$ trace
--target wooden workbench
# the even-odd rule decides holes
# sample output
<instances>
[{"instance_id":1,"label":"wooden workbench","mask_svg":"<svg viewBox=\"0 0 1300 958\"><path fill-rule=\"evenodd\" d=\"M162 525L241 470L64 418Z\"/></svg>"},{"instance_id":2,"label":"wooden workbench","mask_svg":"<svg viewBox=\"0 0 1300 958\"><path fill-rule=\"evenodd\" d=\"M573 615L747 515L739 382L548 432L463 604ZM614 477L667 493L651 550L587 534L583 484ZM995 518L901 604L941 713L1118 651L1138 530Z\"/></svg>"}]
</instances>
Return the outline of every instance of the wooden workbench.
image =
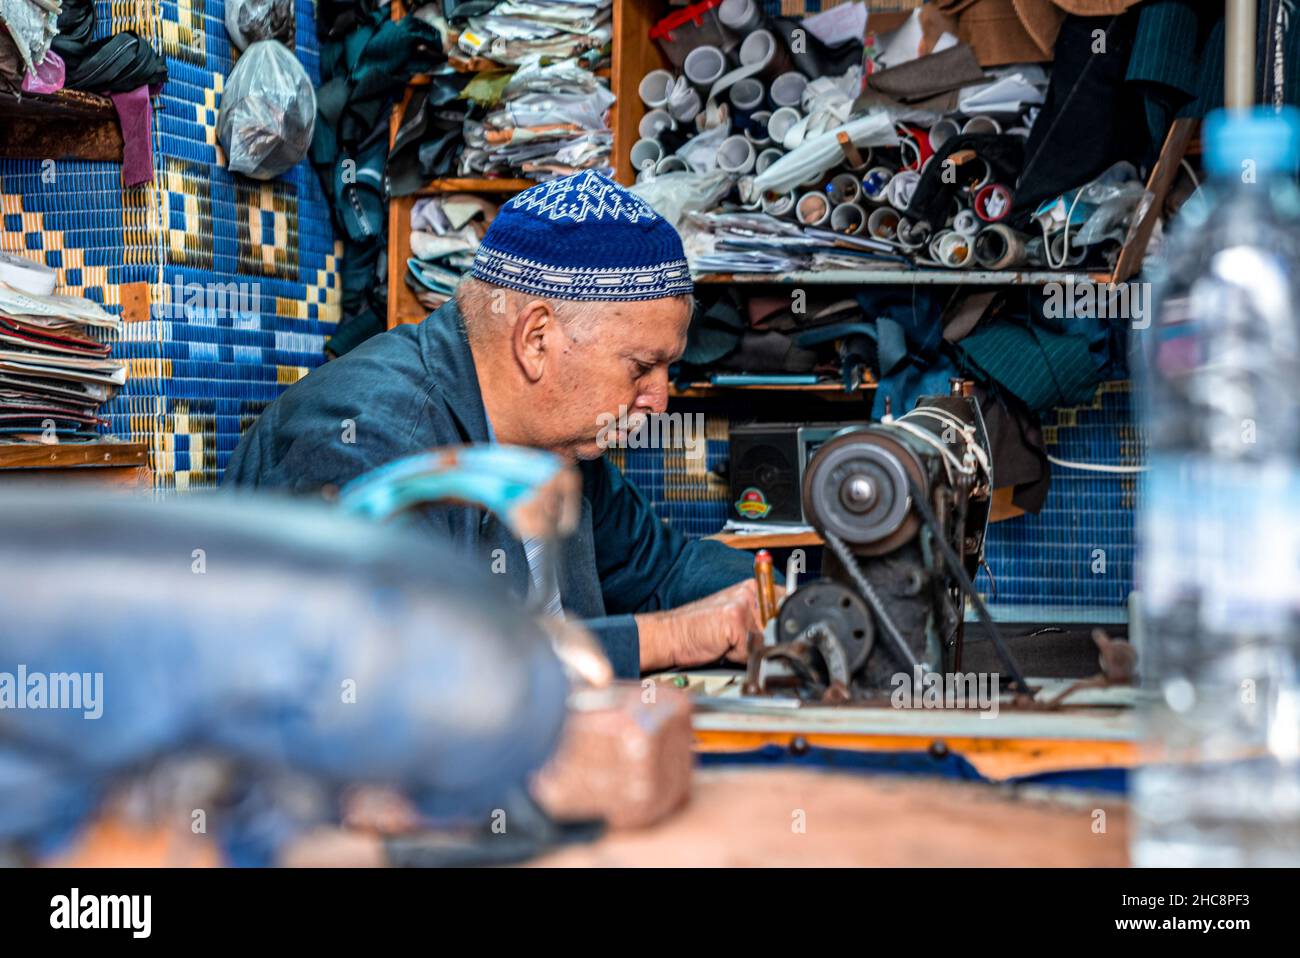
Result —
<instances>
[{"instance_id":1,"label":"wooden workbench","mask_svg":"<svg viewBox=\"0 0 1300 958\"><path fill-rule=\"evenodd\" d=\"M1111 867L1128 865L1128 815L1122 798L1056 790L1018 788L900 775L869 775L780 768L696 770L690 803L661 824L647 829L612 832L592 844L571 846L533 861L533 866L665 867L750 867L1057 866Z\"/></svg>"}]
</instances>

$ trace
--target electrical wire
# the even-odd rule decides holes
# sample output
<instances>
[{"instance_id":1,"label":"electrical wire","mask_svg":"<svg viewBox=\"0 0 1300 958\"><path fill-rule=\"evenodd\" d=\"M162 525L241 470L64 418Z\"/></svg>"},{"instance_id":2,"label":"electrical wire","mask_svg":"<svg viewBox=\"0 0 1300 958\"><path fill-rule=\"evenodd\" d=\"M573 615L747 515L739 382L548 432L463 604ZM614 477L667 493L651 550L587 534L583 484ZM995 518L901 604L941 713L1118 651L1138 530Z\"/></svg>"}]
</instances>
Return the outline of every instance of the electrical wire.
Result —
<instances>
[{"instance_id":1,"label":"electrical wire","mask_svg":"<svg viewBox=\"0 0 1300 958\"><path fill-rule=\"evenodd\" d=\"M1145 472L1150 468L1145 465L1117 465L1094 463L1087 463L1065 460L1048 454L1047 458L1051 463L1062 467L1102 473L1121 474L1129 474Z\"/></svg>"}]
</instances>

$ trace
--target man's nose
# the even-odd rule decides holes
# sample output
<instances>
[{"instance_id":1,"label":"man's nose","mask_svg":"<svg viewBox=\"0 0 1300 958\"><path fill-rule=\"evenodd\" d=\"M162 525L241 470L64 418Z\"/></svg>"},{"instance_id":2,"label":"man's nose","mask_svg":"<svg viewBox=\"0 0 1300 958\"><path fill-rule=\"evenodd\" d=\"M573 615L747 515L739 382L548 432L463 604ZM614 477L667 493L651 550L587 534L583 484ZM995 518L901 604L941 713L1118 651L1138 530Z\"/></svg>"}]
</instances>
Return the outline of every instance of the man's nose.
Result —
<instances>
[{"instance_id":1,"label":"man's nose","mask_svg":"<svg viewBox=\"0 0 1300 958\"><path fill-rule=\"evenodd\" d=\"M661 368L653 372L648 382L643 388L637 399L636 409L652 414L663 414L667 409L669 380L667 368Z\"/></svg>"}]
</instances>

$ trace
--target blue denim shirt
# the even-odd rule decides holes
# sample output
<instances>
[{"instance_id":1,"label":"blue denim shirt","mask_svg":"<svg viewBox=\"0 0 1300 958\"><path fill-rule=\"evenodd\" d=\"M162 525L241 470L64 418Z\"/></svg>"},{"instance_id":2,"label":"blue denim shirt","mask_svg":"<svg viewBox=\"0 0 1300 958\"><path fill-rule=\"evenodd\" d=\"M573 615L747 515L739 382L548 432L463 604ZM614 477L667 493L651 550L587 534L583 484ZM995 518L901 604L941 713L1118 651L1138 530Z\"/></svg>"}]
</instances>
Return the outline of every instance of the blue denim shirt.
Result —
<instances>
[{"instance_id":1,"label":"blue denim shirt","mask_svg":"<svg viewBox=\"0 0 1300 958\"><path fill-rule=\"evenodd\" d=\"M225 471L224 484L279 488L311 496L402 456L435 447L489 441L490 433L463 320L453 299L419 324L405 325L375 337L344 356L317 369L274 401L245 435ZM752 575L751 555L711 541L691 541L659 520L644 495L605 458L579 463L583 484L582 516L576 533L562 546L560 581L564 607L594 631L620 677L639 676L640 650L634 614L669 609L704 596ZM523 546L496 517L468 507L442 506L425 509L415 518L432 534L449 538L491 569L505 558L505 585L518 600L526 596L530 579Z\"/></svg>"}]
</instances>

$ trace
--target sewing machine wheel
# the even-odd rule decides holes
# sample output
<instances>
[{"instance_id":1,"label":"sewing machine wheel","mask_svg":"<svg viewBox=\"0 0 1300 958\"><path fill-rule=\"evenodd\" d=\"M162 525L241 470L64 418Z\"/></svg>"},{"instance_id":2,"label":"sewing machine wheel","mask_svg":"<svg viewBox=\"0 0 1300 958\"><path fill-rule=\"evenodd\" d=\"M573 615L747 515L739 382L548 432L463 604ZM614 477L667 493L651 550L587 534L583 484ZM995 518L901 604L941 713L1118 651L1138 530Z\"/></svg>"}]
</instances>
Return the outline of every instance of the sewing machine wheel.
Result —
<instances>
[{"instance_id":1,"label":"sewing machine wheel","mask_svg":"<svg viewBox=\"0 0 1300 958\"><path fill-rule=\"evenodd\" d=\"M777 624L777 641L783 643L792 642L810 626L819 623L824 624L836 638L844 652L850 676L861 668L870 653L874 639L873 619L864 601L848 587L829 579L821 579L802 586L782 603Z\"/></svg>"},{"instance_id":2,"label":"sewing machine wheel","mask_svg":"<svg viewBox=\"0 0 1300 958\"><path fill-rule=\"evenodd\" d=\"M914 455L894 438L876 430L864 429L842 433L824 444L806 469L803 486L803 500L806 517L815 528L834 533L863 555L881 555L892 551L912 538L919 527L919 518L911 511L908 477L926 489L924 475Z\"/></svg>"}]
</instances>

